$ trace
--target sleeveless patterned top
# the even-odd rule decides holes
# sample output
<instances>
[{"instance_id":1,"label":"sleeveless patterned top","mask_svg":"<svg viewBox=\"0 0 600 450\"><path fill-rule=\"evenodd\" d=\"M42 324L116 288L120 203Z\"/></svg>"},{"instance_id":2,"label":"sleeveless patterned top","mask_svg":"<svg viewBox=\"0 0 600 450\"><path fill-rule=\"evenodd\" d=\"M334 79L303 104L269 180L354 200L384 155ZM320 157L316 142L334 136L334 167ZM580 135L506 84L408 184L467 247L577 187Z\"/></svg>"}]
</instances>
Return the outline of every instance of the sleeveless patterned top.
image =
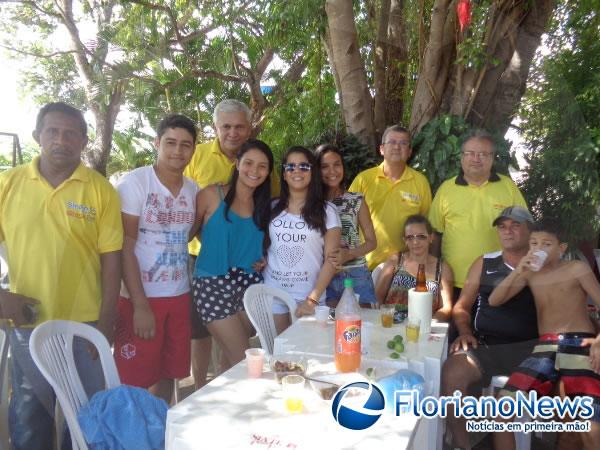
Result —
<instances>
[{"instance_id":1,"label":"sleeveless patterned top","mask_svg":"<svg viewBox=\"0 0 600 450\"><path fill-rule=\"evenodd\" d=\"M410 274L404 267L404 254L400 253L400 262L394 275L384 303L387 304L399 304L408 305L408 290L416 287L416 277ZM441 258L438 258L436 265L435 280L426 280L427 289L433 293L433 307L434 311L440 308L441 274Z\"/></svg>"},{"instance_id":2,"label":"sleeveless patterned top","mask_svg":"<svg viewBox=\"0 0 600 450\"><path fill-rule=\"evenodd\" d=\"M342 247L353 249L361 245L359 232L358 215L363 199L363 195L359 193L346 192L341 196L336 198L331 201L336 207L341 223L341 233ZM344 269L362 266L366 265L366 258L362 256L343 264Z\"/></svg>"}]
</instances>

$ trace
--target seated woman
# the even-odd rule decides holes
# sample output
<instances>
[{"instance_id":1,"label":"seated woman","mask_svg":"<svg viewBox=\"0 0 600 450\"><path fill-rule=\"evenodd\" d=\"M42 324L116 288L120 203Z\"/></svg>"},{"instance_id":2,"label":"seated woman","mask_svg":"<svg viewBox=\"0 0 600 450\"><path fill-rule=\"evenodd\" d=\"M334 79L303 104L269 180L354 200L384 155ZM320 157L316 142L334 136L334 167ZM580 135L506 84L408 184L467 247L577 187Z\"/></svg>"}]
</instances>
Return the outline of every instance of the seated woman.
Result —
<instances>
[{"instance_id":1,"label":"seated woman","mask_svg":"<svg viewBox=\"0 0 600 450\"><path fill-rule=\"evenodd\" d=\"M379 304L408 304L408 289L416 287L416 276L419 264L424 264L427 279L426 283L429 291L433 293L434 298L433 305L433 317L440 321L447 321L451 318L453 283L453 274L450 267L441 259L429 254L429 249L433 239L433 231L430 223L423 215L414 215L407 218L404 227L404 238L407 247L407 251L392 255L385 263L376 284L375 290Z\"/></svg>"},{"instance_id":2,"label":"seated woman","mask_svg":"<svg viewBox=\"0 0 600 450\"><path fill-rule=\"evenodd\" d=\"M345 188L345 168L341 152L336 146L329 144L323 144L316 149L316 158L321 170L325 198L335 205L341 221L341 246L334 259L335 264L341 266L341 271L331 281L326 291L326 302L332 306L338 303L344 289L343 282L345 278L352 278L354 282L354 290L356 294L360 295L359 300L362 307L377 305L372 278L366 264L365 255L374 250L377 246L376 238L368 207L362 194L348 192ZM364 243L360 242L359 228L364 238Z\"/></svg>"},{"instance_id":3,"label":"seated woman","mask_svg":"<svg viewBox=\"0 0 600 450\"><path fill-rule=\"evenodd\" d=\"M263 273L265 284L277 287L288 292L297 303L296 316L313 314L316 305L325 305L325 291L335 272L334 264L329 261L330 254L338 250L340 241L340 222L334 206L323 198L320 171L313 153L304 147L296 146L290 148L283 157L281 177L281 196L274 202L267 234L268 244L267 265ZM276 302L273 308L276 329L279 334L290 325L288 307Z\"/></svg>"}]
</instances>

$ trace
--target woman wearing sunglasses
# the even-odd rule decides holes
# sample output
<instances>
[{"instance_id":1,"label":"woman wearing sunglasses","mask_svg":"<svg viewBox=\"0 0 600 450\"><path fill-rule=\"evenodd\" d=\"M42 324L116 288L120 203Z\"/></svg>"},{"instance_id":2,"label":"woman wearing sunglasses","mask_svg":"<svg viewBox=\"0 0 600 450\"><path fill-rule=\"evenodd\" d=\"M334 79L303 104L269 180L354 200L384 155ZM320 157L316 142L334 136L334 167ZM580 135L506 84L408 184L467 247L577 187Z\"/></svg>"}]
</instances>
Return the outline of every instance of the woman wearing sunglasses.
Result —
<instances>
[{"instance_id":1,"label":"woman wearing sunglasses","mask_svg":"<svg viewBox=\"0 0 600 450\"><path fill-rule=\"evenodd\" d=\"M243 359L254 330L243 308L243 296L249 285L262 282L261 271L264 265L263 261L264 249L263 244L270 217L271 192L270 187L270 175L273 165L273 157L270 147L262 141L250 139L240 147L229 185L210 185L198 193L196 204L196 222L201 228L201 248L195 264L192 291L197 318L206 326L213 337L217 340L223 351L225 370Z\"/></svg>"},{"instance_id":2,"label":"woman wearing sunglasses","mask_svg":"<svg viewBox=\"0 0 600 450\"><path fill-rule=\"evenodd\" d=\"M296 316L300 316L314 313L315 306L325 304L325 290L335 272L334 264L327 261L328 257L339 248L340 238L340 222L334 206L323 198L320 171L315 158L311 151L303 147L296 146L290 148L283 157L281 176L281 196L274 202L269 226L267 264L263 274L265 283L282 289L289 293L297 304ZM278 334L290 325L288 308L282 302L275 302L273 308L275 323Z\"/></svg>"},{"instance_id":3,"label":"woman wearing sunglasses","mask_svg":"<svg viewBox=\"0 0 600 450\"><path fill-rule=\"evenodd\" d=\"M342 295L344 278L352 278L354 282L354 292L360 295L359 300L362 306L372 306L377 304L372 278L366 263L365 255L375 249L377 245L375 233L367 204L363 200L363 195L359 193L353 193L345 191L345 168L341 152L336 146L329 144L323 144L316 149L316 157L321 171L326 199L330 201L336 206L341 222L341 247L333 262L341 266L342 271L335 276L327 288L326 295L327 302L334 306ZM359 230L363 233L364 241L361 245Z\"/></svg>"},{"instance_id":4,"label":"woman wearing sunglasses","mask_svg":"<svg viewBox=\"0 0 600 450\"><path fill-rule=\"evenodd\" d=\"M439 258L428 254L433 238L433 231L430 223L424 216L418 215L408 216L404 226L404 240L406 244L407 250L388 258L377 281L375 290L379 303L408 305L408 289L416 287L416 277L419 264L425 264L426 282L428 290L433 293L433 317L441 321L447 321L451 318L453 283L453 275L449 266Z\"/></svg>"}]
</instances>

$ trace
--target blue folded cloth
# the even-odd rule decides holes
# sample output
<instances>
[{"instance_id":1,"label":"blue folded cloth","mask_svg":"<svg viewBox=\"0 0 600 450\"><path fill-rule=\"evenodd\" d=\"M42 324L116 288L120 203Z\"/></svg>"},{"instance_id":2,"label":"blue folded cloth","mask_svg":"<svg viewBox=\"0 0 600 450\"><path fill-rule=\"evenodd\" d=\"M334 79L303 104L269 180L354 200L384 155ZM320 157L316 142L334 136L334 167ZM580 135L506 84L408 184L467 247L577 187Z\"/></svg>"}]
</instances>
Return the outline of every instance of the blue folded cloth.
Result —
<instances>
[{"instance_id":1,"label":"blue folded cloth","mask_svg":"<svg viewBox=\"0 0 600 450\"><path fill-rule=\"evenodd\" d=\"M166 416L168 407L165 401L154 396L145 389L124 385L112 389L97 392L79 412L78 418L81 429L90 449L97 450L147 450L164 449L165 441Z\"/></svg>"},{"instance_id":2,"label":"blue folded cloth","mask_svg":"<svg viewBox=\"0 0 600 450\"><path fill-rule=\"evenodd\" d=\"M419 397L422 398L424 394L425 381L423 377L417 373L413 371L405 369L401 369L391 375L378 380L377 383L382 389L386 403L386 409L393 411L395 408L395 400L394 396L395 391L416 391L419 393Z\"/></svg>"}]
</instances>

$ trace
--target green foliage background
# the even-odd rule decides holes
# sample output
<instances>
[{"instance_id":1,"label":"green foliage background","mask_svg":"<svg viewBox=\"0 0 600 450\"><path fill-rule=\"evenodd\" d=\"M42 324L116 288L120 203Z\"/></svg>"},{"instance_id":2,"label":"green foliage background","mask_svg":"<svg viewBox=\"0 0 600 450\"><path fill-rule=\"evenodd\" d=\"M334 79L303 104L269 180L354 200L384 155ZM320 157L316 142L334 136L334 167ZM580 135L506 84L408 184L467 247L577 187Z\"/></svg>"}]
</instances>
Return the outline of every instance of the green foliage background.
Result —
<instances>
[{"instance_id":1,"label":"green foliage background","mask_svg":"<svg viewBox=\"0 0 600 450\"><path fill-rule=\"evenodd\" d=\"M553 52L553 57L540 59L531 79L519 113L523 120L521 125L528 149L525 177L521 187L536 217L552 217L559 220L571 243L593 237L600 229L600 15L600 0L584 0L579 2L566 1L561 4L555 17L552 30L548 37L547 47Z\"/></svg>"}]
</instances>

